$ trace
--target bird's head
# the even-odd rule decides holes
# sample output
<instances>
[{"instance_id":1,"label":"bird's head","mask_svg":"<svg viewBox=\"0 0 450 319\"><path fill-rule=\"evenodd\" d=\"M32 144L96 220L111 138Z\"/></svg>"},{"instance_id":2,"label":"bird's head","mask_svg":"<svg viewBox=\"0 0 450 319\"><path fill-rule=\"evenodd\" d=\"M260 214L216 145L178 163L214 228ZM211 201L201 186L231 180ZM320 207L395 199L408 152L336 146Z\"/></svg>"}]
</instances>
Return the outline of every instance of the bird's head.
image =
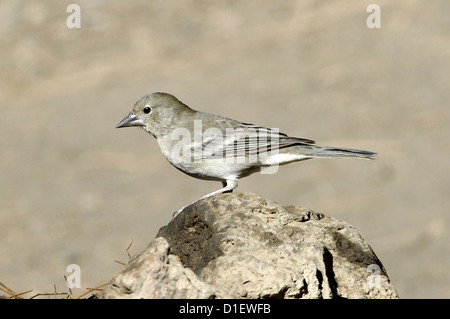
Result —
<instances>
[{"instance_id":1,"label":"bird's head","mask_svg":"<svg viewBox=\"0 0 450 319\"><path fill-rule=\"evenodd\" d=\"M176 122L186 114L194 111L170 94L157 92L146 95L135 103L132 110L115 128L130 127L141 127L146 131L150 133L156 138L171 132Z\"/></svg>"}]
</instances>

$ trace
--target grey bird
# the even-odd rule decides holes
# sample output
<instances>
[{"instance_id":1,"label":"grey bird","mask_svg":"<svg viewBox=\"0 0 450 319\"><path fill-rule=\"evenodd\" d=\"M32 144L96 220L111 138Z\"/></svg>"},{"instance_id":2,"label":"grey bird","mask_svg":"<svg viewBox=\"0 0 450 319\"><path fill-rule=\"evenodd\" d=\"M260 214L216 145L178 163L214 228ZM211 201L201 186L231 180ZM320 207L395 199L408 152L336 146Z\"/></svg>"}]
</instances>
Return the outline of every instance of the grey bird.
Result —
<instances>
[{"instance_id":1,"label":"grey bird","mask_svg":"<svg viewBox=\"0 0 450 319\"><path fill-rule=\"evenodd\" d=\"M373 159L378 153L362 150L344 148L316 146L313 140L288 136L278 130L241 122L218 115L193 110L171 94L156 92L144 96L134 104L132 110L115 128L130 127L140 127L155 137L162 153L174 167L191 176L199 179L219 181L223 183L223 188L203 196L196 201L179 209L178 212L200 200L214 195L232 191L237 187L239 179L259 171L268 174L275 172L279 165L315 158L350 158Z\"/></svg>"}]
</instances>

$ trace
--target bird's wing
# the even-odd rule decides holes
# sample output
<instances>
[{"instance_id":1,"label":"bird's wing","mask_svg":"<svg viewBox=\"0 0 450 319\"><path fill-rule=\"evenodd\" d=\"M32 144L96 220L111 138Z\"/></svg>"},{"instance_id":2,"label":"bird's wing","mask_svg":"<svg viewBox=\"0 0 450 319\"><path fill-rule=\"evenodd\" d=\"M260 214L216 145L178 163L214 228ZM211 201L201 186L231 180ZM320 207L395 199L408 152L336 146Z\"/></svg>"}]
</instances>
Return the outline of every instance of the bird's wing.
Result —
<instances>
[{"instance_id":1,"label":"bird's wing","mask_svg":"<svg viewBox=\"0 0 450 319\"><path fill-rule=\"evenodd\" d=\"M228 128L225 132L221 131L215 131L212 135L204 134L201 149L202 155L198 154L199 148L197 148L197 155L200 155L202 159L215 158L224 158L255 155L265 152L265 153L278 151L278 149L300 144L314 144L313 140L291 137L274 129L267 128L245 123L240 123L232 127Z\"/></svg>"}]
</instances>

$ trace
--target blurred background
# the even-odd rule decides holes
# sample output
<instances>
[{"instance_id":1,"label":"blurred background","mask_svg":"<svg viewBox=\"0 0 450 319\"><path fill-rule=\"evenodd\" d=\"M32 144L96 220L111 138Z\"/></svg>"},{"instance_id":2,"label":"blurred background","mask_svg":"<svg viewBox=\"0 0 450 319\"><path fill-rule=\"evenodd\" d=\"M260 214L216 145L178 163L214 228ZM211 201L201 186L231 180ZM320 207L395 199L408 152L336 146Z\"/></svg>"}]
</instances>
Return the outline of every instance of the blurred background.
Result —
<instances>
[{"instance_id":1,"label":"blurred background","mask_svg":"<svg viewBox=\"0 0 450 319\"><path fill-rule=\"evenodd\" d=\"M157 91L170 92L192 108L280 130L290 135L313 139L320 145L365 149L380 153L376 161L342 160L313 160L284 166L274 175L255 174L239 182L238 192L251 192L284 205L301 206L344 220L354 226L372 247L384 265L401 298L450 298L449 218L450 93L450 4L447 0L421 1L416 0L376 1L381 9L381 29L369 29L366 24L368 5L375 1L348 0L332 1L311 0L293 1L256 0L248 1L144 1L76 1L81 9L81 29L69 29L66 24L68 5L75 1L36 1L0 1L0 282L18 293L33 289L28 295L57 291L67 292L64 278L68 264L78 264L81 269L81 288L72 290L74 295L107 282L124 267L115 261L128 262L127 248L133 239L129 252L132 256L144 249L160 228L169 222L175 210L205 194L222 187L220 183L196 180L175 170L161 154L155 140L140 129L115 129L116 124L130 111L135 101L147 93Z\"/></svg>"}]
</instances>

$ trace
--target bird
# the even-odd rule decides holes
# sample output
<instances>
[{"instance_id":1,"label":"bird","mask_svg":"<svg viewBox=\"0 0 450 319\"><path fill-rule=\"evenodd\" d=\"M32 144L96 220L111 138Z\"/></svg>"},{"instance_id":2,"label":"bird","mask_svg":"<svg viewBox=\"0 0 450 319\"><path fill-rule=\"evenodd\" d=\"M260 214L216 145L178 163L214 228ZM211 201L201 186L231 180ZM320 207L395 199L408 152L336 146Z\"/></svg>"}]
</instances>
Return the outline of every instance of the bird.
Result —
<instances>
[{"instance_id":1,"label":"bird","mask_svg":"<svg viewBox=\"0 0 450 319\"><path fill-rule=\"evenodd\" d=\"M279 166L294 162L317 158L345 158L374 159L378 153L369 151L337 147L320 146L316 145L314 140L289 136L275 128L269 128L242 122L219 115L194 110L169 93L155 92L144 96L135 103L130 113L117 124L116 128L133 127L140 127L155 138L162 153L173 166L184 173L195 178L222 182L222 188L205 195L174 212L178 213L187 207L203 199L223 193L232 192L238 185L238 180L257 172L268 174L277 172Z\"/></svg>"}]
</instances>

